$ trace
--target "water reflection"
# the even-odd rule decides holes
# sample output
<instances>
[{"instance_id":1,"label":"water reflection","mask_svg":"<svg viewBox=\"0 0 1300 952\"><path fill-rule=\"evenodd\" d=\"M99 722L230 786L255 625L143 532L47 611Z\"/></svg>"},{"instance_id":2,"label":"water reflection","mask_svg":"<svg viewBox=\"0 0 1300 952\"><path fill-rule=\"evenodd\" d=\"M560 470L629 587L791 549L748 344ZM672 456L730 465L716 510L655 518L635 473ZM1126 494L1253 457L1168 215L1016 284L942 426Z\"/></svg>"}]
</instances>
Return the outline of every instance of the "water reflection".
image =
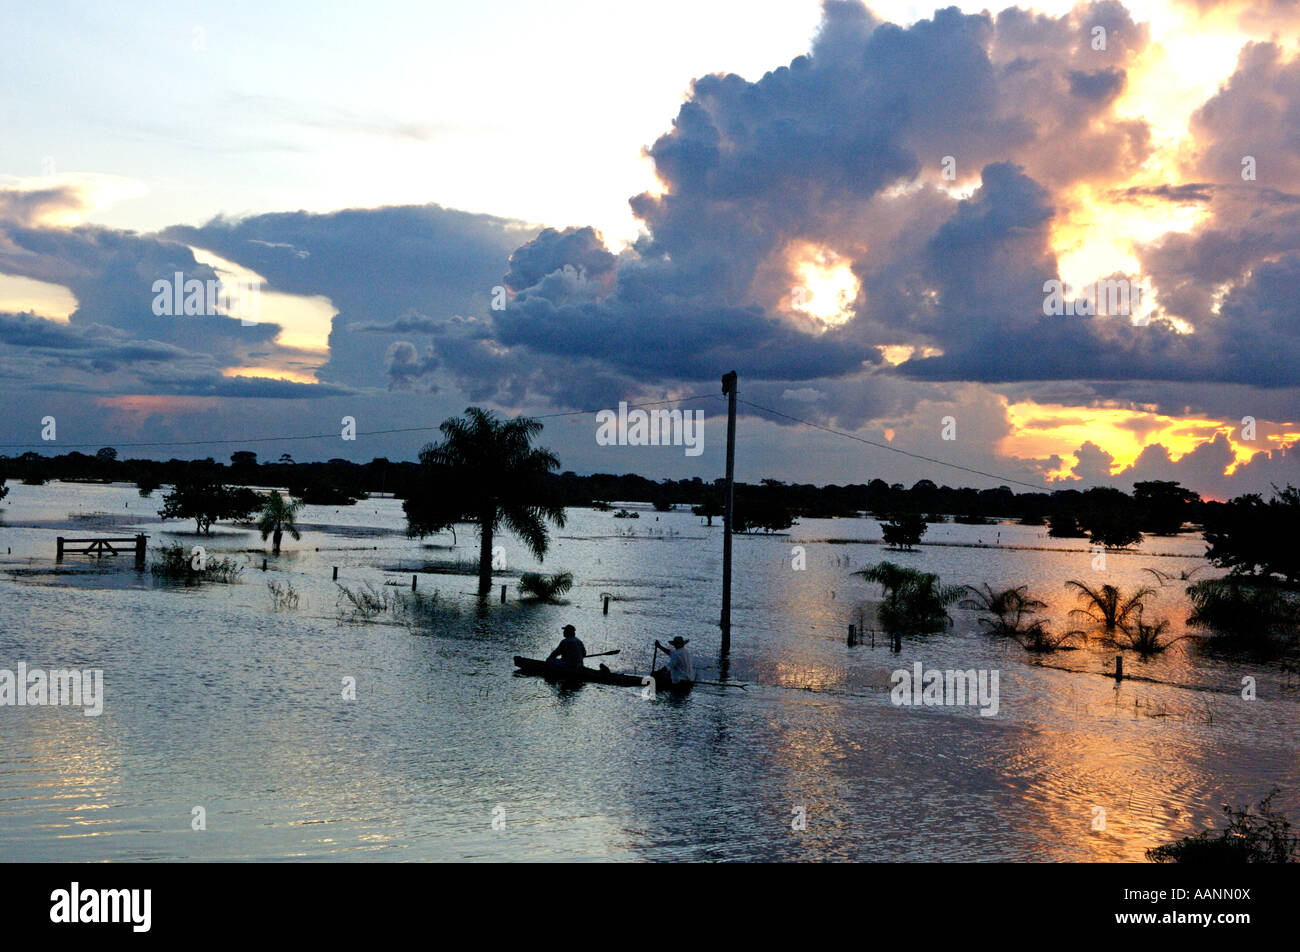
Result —
<instances>
[{"instance_id":1,"label":"water reflection","mask_svg":"<svg viewBox=\"0 0 1300 952\"><path fill-rule=\"evenodd\" d=\"M14 548L0 570L0 661L104 667L107 698L103 718L54 709L0 709L0 856L17 859L260 858L1139 860L1144 850L1216 820L1220 803L1255 801L1277 782L1283 811L1300 813L1295 741L1300 725L1300 687L1278 663L1208 652L1188 640L1144 661L1127 652L1124 683L1101 676L1118 652L1097 638L1038 663L1017 645L981 635L972 614L955 610L952 630L905 641L895 654L883 638L849 647L846 627L875 590L849 574L885 554L876 546L814 541L877 535L871 522L805 520L788 539L738 538L732 657L716 657L719 535L686 514L664 514L657 526L678 534L613 537L609 514L574 510L544 569L575 572L569 604L528 606L474 598L471 576L419 574L420 592L438 589L458 613L437 629L339 624L332 566L345 582L409 585L411 572L384 570L473 552L476 540L436 553L403 536L399 501L379 499L359 508L307 507L303 537L262 573L260 547L253 533L224 526L207 544L246 565L241 584L177 590L117 569L70 562L51 575L53 540L71 513L128 512L150 541L195 539L178 524L158 525L128 487L14 487L0 549ZM746 681L748 690L700 687L687 697L642 699L639 688L559 685L512 675L512 655L545 656L565 622L573 622L591 650L621 650L607 661L613 670L648 671L653 640L689 637L703 679ZM1052 549L1032 527L1002 526L1001 540L1045 550L934 547L900 558L951 583L1029 584L1058 626L1075 603L1064 580L1090 577L1090 553ZM890 672L919 662L928 667L1000 671L999 716L982 718L974 708L896 708L889 703ZM1145 582L1141 555L1112 558L1107 579L1127 590ZM303 598L297 612L271 612L268 580L291 581ZM1183 624L1182 586L1166 585L1151 607ZM1157 548L1183 553L1159 564L1192 564L1199 542L1161 539ZM959 542L988 527L933 526L936 539ZM210 829L201 837L189 830L193 806L206 805ZM1263 703L1243 701L1239 683L1255 676ZM791 568L793 544L807 550L807 571ZM356 677L357 701L340 698L343 677ZM1105 809L1106 829L1094 829L1096 806ZM521 555L518 572L539 568Z\"/></svg>"}]
</instances>

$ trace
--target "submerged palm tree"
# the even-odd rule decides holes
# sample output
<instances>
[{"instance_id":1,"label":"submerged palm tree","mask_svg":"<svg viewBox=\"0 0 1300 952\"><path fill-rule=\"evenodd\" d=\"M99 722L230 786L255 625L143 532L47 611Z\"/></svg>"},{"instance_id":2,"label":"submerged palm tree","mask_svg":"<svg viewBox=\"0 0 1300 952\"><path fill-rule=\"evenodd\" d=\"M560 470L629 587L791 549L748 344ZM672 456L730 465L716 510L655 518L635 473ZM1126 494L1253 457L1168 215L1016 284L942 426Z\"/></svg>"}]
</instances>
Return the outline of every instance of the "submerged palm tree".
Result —
<instances>
[{"instance_id":1,"label":"submerged palm tree","mask_svg":"<svg viewBox=\"0 0 1300 952\"><path fill-rule=\"evenodd\" d=\"M1204 565L1199 565L1191 568L1182 570L1176 574L1164 572L1148 567L1144 567L1143 571L1150 573L1157 579L1162 587L1170 581L1190 581L1196 573L1204 569Z\"/></svg>"},{"instance_id":2,"label":"submerged palm tree","mask_svg":"<svg viewBox=\"0 0 1300 952\"><path fill-rule=\"evenodd\" d=\"M454 526L458 522L477 522L480 534L478 595L484 596L491 590L494 533L504 524L539 561L550 547L546 522L562 528L565 524L565 513L546 478L560 466L555 453L531 444L544 427L540 421L524 417L503 421L493 412L470 406L462 417L449 418L440 425L443 442L426 446L419 454L425 477L419 491L404 502L410 536L422 536Z\"/></svg>"},{"instance_id":3,"label":"submerged palm tree","mask_svg":"<svg viewBox=\"0 0 1300 952\"><path fill-rule=\"evenodd\" d=\"M1140 588L1126 600L1118 588L1107 583L1095 590L1079 580L1068 580L1065 586L1078 589L1078 596L1084 607L1073 609L1070 614L1087 617L1110 634L1124 625L1132 614L1141 610L1145 599L1155 594L1155 590L1148 587Z\"/></svg>"},{"instance_id":4,"label":"submerged palm tree","mask_svg":"<svg viewBox=\"0 0 1300 952\"><path fill-rule=\"evenodd\" d=\"M524 598L532 601L555 602L572 588L574 579L572 572L564 571L548 576L537 573L523 573L520 578L519 587Z\"/></svg>"},{"instance_id":5,"label":"submerged palm tree","mask_svg":"<svg viewBox=\"0 0 1300 952\"><path fill-rule=\"evenodd\" d=\"M1140 606L1137 611L1137 618L1121 625L1127 647L1137 650L1143 656L1162 652L1180 638L1161 642L1161 636L1171 627L1168 619L1158 619L1149 625L1143 621L1143 610Z\"/></svg>"},{"instance_id":6,"label":"submerged palm tree","mask_svg":"<svg viewBox=\"0 0 1300 952\"><path fill-rule=\"evenodd\" d=\"M880 609L879 616L882 625L887 632L899 634L924 633L941 630L952 623L945 610L959 600L966 590L964 586L943 586L936 575L884 561L852 574L878 584L885 589L885 600Z\"/></svg>"},{"instance_id":7,"label":"submerged palm tree","mask_svg":"<svg viewBox=\"0 0 1300 952\"><path fill-rule=\"evenodd\" d=\"M279 492L273 490L266 499L260 514L258 525L263 541L269 536L273 536L273 554L280 554L282 535L287 531L296 541L302 537L296 523L296 516L303 504L300 500L282 496Z\"/></svg>"},{"instance_id":8,"label":"submerged palm tree","mask_svg":"<svg viewBox=\"0 0 1300 952\"><path fill-rule=\"evenodd\" d=\"M999 591L994 589L987 583L982 583L982 589L966 585L965 590L970 596L957 603L960 608L984 612L991 617L979 619L979 624L987 629L991 634L1018 637L1025 631L1024 624L1026 617L1045 607L1045 602L1030 597L1024 585ZM1040 624L1036 622L1029 627Z\"/></svg>"}]
</instances>

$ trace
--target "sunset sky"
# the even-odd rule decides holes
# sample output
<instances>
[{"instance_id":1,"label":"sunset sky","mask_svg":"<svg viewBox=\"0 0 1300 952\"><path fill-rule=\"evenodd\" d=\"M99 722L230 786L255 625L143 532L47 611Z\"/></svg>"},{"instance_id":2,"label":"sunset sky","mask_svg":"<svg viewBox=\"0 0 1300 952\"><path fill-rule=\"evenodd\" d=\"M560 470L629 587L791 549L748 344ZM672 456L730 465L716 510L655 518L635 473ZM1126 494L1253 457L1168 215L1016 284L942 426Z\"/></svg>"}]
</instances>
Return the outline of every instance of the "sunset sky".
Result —
<instances>
[{"instance_id":1,"label":"sunset sky","mask_svg":"<svg viewBox=\"0 0 1300 952\"><path fill-rule=\"evenodd\" d=\"M309 3L7 4L0 51L0 455L120 446L122 456L218 458L248 447L263 457L411 459L430 434L130 448L132 442L231 440L334 432L349 414L362 432L435 425L472 402L513 413L549 414L718 392L721 373L738 370L743 398L802 419L1005 478L1056 489L1172 478L1216 499L1300 479L1300 0L1175 0L1010 6L672 0L650 3L488 1L476 4L380 2L327 9ZM872 479L994 487L998 481L892 453L744 408L737 477L845 483ZM705 452L596 445L594 416L555 417L544 435L567 469L710 479L721 474L721 400L706 400ZM154 283L175 275L260 285L260 317L156 315ZM1143 305L1132 313L1044 314L1045 283L1060 280L1069 299L1107 278L1143 287ZM40 440L44 417L57 419L58 441Z\"/></svg>"}]
</instances>

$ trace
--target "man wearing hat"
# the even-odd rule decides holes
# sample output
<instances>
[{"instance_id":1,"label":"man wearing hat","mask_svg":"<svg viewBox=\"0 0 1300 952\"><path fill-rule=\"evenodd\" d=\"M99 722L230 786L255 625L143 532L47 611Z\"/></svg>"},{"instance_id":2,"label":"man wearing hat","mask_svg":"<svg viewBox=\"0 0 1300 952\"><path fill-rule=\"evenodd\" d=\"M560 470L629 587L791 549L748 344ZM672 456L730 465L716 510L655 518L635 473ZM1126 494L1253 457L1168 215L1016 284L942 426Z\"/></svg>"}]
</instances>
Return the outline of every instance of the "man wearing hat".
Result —
<instances>
[{"instance_id":1,"label":"man wearing hat","mask_svg":"<svg viewBox=\"0 0 1300 952\"><path fill-rule=\"evenodd\" d=\"M576 637L576 628L571 623L562 627L563 639L547 658L547 663L568 669L575 670L581 669L587 652L584 643Z\"/></svg>"},{"instance_id":2,"label":"man wearing hat","mask_svg":"<svg viewBox=\"0 0 1300 952\"><path fill-rule=\"evenodd\" d=\"M688 640L678 636L669 641L669 646L663 645L656 640L655 645L668 655L667 665L654 673L659 687L685 688L695 681L693 661L687 648Z\"/></svg>"}]
</instances>

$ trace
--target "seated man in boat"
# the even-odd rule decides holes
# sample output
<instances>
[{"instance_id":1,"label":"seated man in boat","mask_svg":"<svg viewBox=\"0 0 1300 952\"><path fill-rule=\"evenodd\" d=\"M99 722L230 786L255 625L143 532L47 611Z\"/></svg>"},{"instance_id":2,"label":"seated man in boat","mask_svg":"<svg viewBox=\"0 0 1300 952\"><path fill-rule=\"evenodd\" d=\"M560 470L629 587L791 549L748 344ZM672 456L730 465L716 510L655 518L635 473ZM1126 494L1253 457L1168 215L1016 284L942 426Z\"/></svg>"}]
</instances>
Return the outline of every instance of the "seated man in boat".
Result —
<instances>
[{"instance_id":1,"label":"seated man in boat","mask_svg":"<svg viewBox=\"0 0 1300 952\"><path fill-rule=\"evenodd\" d=\"M576 637L576 628L571 624L563 626L562 632L564 637L559 644L546 659L547 663L568 669L577 670L583 668L583 661L587 653L584 643Z\"/></svg>"},{"instance_id":2,"label":"seated man in boat","mask_svg":"<svg viewBox=\"0 0 1300 952\"><path fill-rule=\"evenodd\" d=\"M688 640L678 636L669 641L669 646L663 645L656 640L655 645L667 654L668 658L666 665L654 672L657 690L663 690L668 688L683 689L688 687L695 681L693 661L687 648Z\"/></svg>"}]
</instances>

